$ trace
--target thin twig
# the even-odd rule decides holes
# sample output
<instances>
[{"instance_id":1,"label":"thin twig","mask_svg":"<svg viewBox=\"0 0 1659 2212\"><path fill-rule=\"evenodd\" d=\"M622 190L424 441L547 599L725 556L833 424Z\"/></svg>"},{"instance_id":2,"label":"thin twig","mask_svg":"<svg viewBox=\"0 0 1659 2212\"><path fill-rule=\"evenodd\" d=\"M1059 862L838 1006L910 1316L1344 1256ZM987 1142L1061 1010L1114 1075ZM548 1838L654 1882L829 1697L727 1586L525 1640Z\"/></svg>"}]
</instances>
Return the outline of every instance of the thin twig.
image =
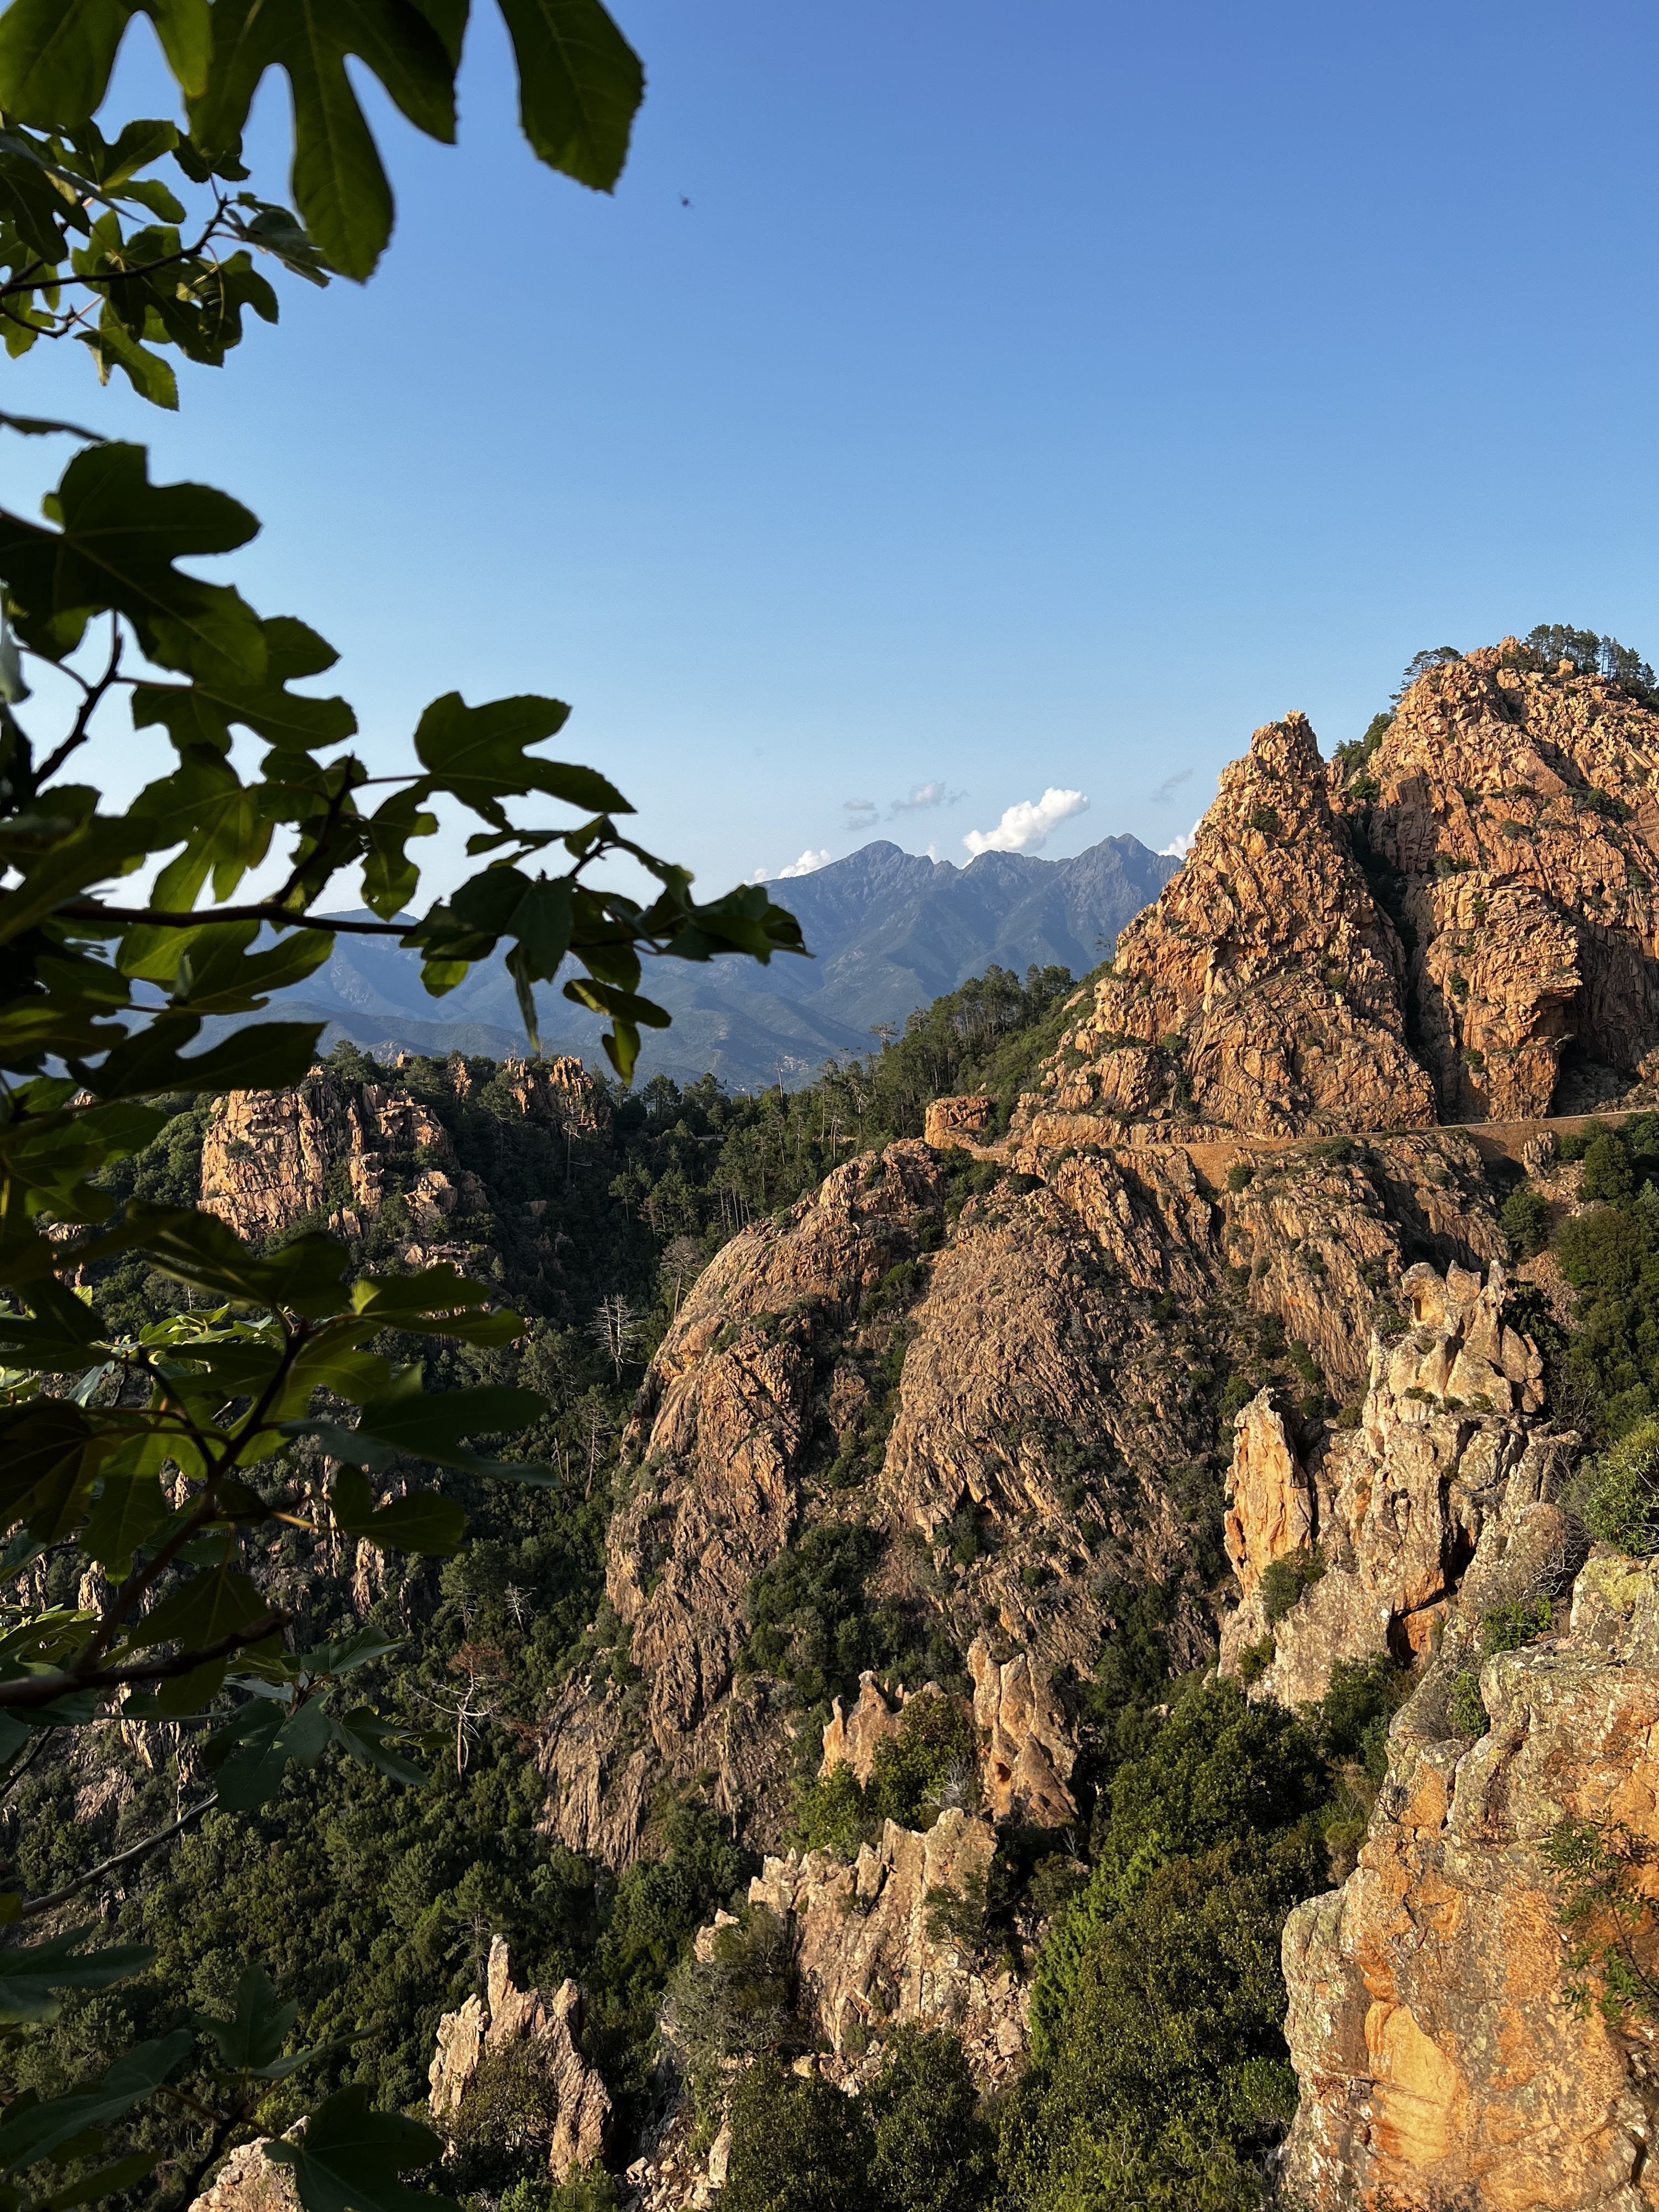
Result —
<instances>
[{"instance_id":1,"label":"thin twig","mask_svg":"<svg viewBox=\"0 0 1659 2212\"><path fill-rule=\"evenodd\" d=\"M76 271L64 276L60 265L55 265L52 289L76 285L88 286L136 281L155 271L200 257L214 235L228 203L221 196L214 213L196 244L132 269L102 275L85 274ZM0 286L0 301L21 294L29 294L49 288L33 279L31 272L26 271L24 275ZM36 268L48 265L37 262Z\"/></svg>"},{"instance_id":2,"label":"thin twig","mask_svg":"<svg viewBox=\"0 0 1659 2212\"><path fill-rule=\"evenodd\" d=\"M110 658L103 676L93 684L86 685L86 694L70 733L43 764L38 774L37 783L45 783L88 738L91 718L115 679L124 647L118 616L112 612L112 642Z\"/></svg>"}]
</instances>

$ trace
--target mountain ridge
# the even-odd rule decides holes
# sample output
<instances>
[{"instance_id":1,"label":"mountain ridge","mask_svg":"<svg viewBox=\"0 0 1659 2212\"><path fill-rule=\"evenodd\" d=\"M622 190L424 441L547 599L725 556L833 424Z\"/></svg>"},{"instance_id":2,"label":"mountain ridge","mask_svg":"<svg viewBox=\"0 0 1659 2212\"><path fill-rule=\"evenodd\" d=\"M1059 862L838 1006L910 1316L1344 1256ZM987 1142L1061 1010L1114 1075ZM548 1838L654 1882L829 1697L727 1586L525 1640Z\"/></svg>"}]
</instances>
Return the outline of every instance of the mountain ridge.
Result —
<instances>
[{"instance_id":1,"label":"mountain ridge","mask_svg":"<svg viewBox=\"0 0 1659 2212\"><path fill-rule=\"evenodd\" d=\"M1085 973L1181 864L1127 836L1109 837L1068 860L986 853L959 868L878 840L772 892L799 915L813 960L777 957L765 970L732 957L700 966L665 960L649 965L645 986L674 1017L667 1033L647 1033L636 1080L663 1072L684 1081L711 1072L733 1087L794 1086L833 1055L867 1054L880 1027L902 1028L908 1016L994 963L1022 972L1031 964ZM421 986L419 956L389 943L341 937L325 969L271 1002L288 1018L326 1019L324 1051L340 1040L440 1054L459 1050L509 1058L526 1049L513 987L500 959L479 963L447 998L434 1000ZM599 1020L549 988L537 994L545 1052L603 1066ZM238 1024L209 1024L208 1041Z\"/></svg>"}]
</instances>

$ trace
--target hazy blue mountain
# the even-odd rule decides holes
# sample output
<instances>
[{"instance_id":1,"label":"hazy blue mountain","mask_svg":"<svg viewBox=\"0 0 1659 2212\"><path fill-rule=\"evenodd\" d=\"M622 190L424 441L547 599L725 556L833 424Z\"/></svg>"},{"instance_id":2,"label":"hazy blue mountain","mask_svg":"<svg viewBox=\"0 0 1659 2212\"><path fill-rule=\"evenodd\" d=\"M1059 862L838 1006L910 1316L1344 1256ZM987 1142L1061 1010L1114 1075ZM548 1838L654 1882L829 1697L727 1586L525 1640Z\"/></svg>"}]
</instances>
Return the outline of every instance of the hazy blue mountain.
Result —
<instances>
[{"instance_id":1,"label":"hazy blue mountain","mask_svg":"<svg viewBox=\"0 0 1659 2212\"><path fill-rule=\"evenodd\" d=\"M647 1034L641 1078L660 1070L684 1078L712 1070L735 1089L803 1079L834 1053L869 1051L877 1024L896 1023L994 962L1021 972L1030 964L1063 964L1080 976L1109 956L1116 934L1157 893L1180 865L1127 836L1109 838L1067 860L987 853L961 868L877 841L808 877L773 886L773 896L799 915L814 959L775 958L768 969L733 958L700 967L649 963L644 988L673 1012L673 1027L659 1039ZM344 1036L362 1045L505 1055L526 1049L513 987L500 960L480 965L447 997L434 1000L421 988L419 958L388 942L341 937L328 966L278 1002L283 1018L327 1019L325 1046ZM551 989L538 993L544 1052L569 1051L599 1061L600 1022Z\"/></svg>"}]
</instances>

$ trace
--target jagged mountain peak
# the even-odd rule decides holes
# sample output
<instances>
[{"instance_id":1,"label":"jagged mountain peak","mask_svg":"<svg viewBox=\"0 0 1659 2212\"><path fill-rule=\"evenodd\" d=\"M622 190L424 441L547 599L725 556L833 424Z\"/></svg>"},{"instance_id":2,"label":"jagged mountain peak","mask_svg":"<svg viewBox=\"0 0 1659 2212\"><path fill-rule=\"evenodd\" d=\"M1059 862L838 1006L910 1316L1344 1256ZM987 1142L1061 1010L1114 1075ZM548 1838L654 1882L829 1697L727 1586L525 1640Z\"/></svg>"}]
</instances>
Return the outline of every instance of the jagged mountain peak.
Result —
<instances>
[{"instance_id":1,"label":"jagged mountain peak","mask_svg":"<svg viewBox=\"0 0 1659 2212\"><path fill-rule=\"evenodd\" d=\"M1232 1134L1364 1132L1540 1116L1621 1097L1659 1071L1659 908L1653 884L1659 870L1659 714L1606 678L1532 667L1512 639L1432 669L1406 690L1394 720L1364 757L1324 763L1307 718L1294 712L1255 732L1249 752L1226 770L1183 870L1120 938L1115 962L1046 1067L1020 1124L1039 1143Z\"/></svg>"}]
</instances>

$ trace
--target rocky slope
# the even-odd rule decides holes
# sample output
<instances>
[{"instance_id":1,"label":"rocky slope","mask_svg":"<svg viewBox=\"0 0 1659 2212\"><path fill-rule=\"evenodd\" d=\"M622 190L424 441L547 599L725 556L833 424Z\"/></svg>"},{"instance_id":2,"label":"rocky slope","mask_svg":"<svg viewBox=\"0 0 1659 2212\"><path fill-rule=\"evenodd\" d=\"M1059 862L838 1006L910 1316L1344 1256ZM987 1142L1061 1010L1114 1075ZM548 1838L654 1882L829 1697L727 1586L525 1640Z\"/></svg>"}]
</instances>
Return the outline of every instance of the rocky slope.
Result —
<instances>
[{"instance_id":1,"label":"rocky slope","mask_svg":"<svg viewBox=\"0 0 1659 2212\"><path fill-rule=\"evenodd\" d=\"M1020 1984L953 1955L928 1924L927 1890L963 1891L1020 1830L1081 1838L1091 1814L1089 1680L1129 1608L1155 1587L1170 1673L1237 1668L1257 1698L1315 1699L1340 1665L1389 1655L1417 1673L1356 1871L1291 1919L1285 1953L1303 2108L1288 2153L1289 2188L1310 2206L1638 2206L1656 2194L1642 2166L1650 2105L1644 2033L1571 2007L1543 1843L1562 1817L1614 1816L1656 1841L1646 1734L1659 1720L1655 1577L1591 1557L1558 1502L1577 1442L1551 1419L1540 1354L1510 1278L1480 1126L1638 1096L1659 1062L1653 875L1659 872L1659 718L1598 679L1528 671L1507 646L1437 669L1414 686L1368 760L1328 768L1300 715L1268 726L1227 775L1187 865L1130 927L1000 1143L982 1101L936 1101L923 1141L866 1154L726 1244L685 1296L636 1398L608 1542L607 1617L544 1716L538 1749L549 1833L617 1869L647 1851L665 1790L704 1795L765 1862L753 1896L787 1923L824 2063L851 2084L888 2019L951 2022L989 2081L1024 2063ZM474 1203L459 1164L394 1096L311 1087L284 1100L228 1103L211 1139L209 1200L268 1231L307 1214L361 1225L380 1203L377 1160L395 1158L412 1256L461 1245ZM785 1848L794 1783L845 1760L861 1778L910 1702L931 1690L972 1712L979 1754L972 1801L922 1833L889 1824L854 1863ZM1564 1593L1579 1569L1570 1630L1479 1668L1490 1732L1453 1734L1453 1693L1492 1607ZM692 2162L676 2123L632 2176L653 2207L706 2201L720 2162ZM599 1112L569 1070L526 1113ZM1510 1154L1547 1156L1547 1132L1506 1136Z\"/></svg>"}]
</instances>

